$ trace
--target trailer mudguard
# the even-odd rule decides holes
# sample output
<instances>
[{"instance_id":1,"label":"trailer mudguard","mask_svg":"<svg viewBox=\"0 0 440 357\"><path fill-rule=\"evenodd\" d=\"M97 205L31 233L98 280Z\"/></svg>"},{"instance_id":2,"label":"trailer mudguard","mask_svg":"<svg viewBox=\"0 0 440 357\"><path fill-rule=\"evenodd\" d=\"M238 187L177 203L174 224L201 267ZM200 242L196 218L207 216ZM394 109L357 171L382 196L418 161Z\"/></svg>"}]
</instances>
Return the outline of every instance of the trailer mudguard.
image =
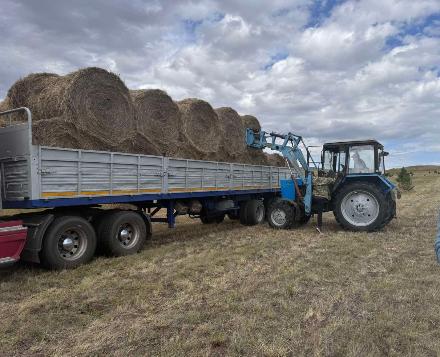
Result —
<instances>
[{"instance_id":1,"label":"trailer mudguard","mask_svg":"<svg viewBox=\"0 0 440 357\"><path fill-rule=\"evenodd\" d=\"M28 229L27 239L21 257L24 260L31 262L40 263L39 255L40 250L41 252L42 246L43 238L49 226L53 221L55 217L53 214L43 214L39 215L35 214L36 215L24 215L19 219L22 219L25 225Z\"/></svg>"}]
</instances>

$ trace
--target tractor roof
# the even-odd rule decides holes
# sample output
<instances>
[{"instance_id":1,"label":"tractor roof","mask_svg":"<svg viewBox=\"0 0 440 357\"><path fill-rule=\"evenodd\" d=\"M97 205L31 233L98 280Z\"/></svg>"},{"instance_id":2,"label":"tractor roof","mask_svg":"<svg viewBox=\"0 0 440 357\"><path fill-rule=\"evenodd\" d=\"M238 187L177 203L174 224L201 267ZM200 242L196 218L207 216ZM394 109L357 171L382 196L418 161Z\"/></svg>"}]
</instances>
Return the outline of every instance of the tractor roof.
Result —
<instances>
[{"instance_id":1,"label":"tractor roof","mask_svg":"<svg viewBox=\"0 0 440 357\"><path fill-rule=\"evenodd\" d=\"M368 139L370 140L363 140L347 141L341 142L325 143L323 146L324 150L327 149L337 149L339 150L344 147L351 146L372 145L377 145L379 149L383 149L383 145L381 144L377 141L373 139Z\"/></svg>"}]
</instances>

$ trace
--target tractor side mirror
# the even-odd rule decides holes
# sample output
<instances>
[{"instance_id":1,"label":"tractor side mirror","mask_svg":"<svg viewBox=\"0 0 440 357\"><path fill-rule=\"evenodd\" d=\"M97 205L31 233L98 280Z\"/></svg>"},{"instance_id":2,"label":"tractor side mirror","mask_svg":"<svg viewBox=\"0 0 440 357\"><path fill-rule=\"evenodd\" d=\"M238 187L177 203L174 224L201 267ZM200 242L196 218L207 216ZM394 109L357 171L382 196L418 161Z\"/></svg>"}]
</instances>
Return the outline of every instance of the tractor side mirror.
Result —
<instances>
[{"instance_id":1,"label":"tractor side mirror","mask_svg":"<svg viewBox=\"0 0 440 357\"><path fill-rule=\"evenodd\" d=\"M389 152L384 151L382 154L383 157L385 157L389 155Z\"/></svg>"}]
</instances>

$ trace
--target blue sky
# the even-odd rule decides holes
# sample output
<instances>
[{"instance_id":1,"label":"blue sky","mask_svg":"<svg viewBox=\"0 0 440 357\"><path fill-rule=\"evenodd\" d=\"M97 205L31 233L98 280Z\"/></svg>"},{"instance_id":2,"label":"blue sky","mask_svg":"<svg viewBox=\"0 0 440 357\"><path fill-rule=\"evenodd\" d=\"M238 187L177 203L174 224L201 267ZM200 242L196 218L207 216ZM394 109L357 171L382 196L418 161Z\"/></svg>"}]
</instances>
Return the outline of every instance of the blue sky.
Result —
<instances>
[{"instance_id":1,"label":"blue sky","mask_svg":"<svg viewBox=\"0 0 440 357\"><path fill-rule=\"evenodd\" d=\"M214 107L229 106L244 114L255 114L267 130L292 131L302 135L311 146L334 140L374 138L384 143L391 154L388 161L391 166L422 164L440 164L440 83L439 74L440 52L440 0L334 0L330 1L296 0L222 0L140 0L50 1L3 0L0 16L0 100L15 80L32 72L54 72L62 74L87 66L99 66L118 73L130 88L162 88L177 100L187 97L198 97L209 101Z\"/></svg>"}]
</instances>

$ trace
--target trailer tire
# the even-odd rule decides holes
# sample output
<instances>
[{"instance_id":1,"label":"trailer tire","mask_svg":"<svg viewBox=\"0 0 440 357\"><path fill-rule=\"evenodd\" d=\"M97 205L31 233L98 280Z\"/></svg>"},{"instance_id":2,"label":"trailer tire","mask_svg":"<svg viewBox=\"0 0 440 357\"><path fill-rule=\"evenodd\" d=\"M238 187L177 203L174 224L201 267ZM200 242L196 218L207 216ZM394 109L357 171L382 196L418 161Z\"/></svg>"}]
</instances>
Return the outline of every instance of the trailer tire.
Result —
<instances>
[{"instance_id":1,"label":"trailer tire","mask_svg":"<svg viewBox=\"0 0 440 357\"><path fill-rule=\"evenodd\" d=\"M265 209L263 201L254 199L246 201L241 205L240 210L240 223L246 225L251 226L260 224L264 221L265 217Z\"/></svg>"},{"instance_id":2,"label":"trailer tire","mask_svg":"<svg viewBox=\"0 0 440 357\"><path fill-rule=\"evenodd\" d=\"M111 256L124 256L134 254L141 250L145 244L147 237L147 231L145 221L137 212L129 211L117 211L108 214L103 217L100 223L98 231L98 239L100 247L105 254Z\"/></svg>"},{"instance_id":3,"label":"trailer tire","mask_svg":"<svg viewBox=\"0 0 440 357\"><path fill-rule=\"evenodd\" d=\"M45 234L43 241L42 249L40 253L40 261L46 268L53 269L68 269L75 268L90 261L93 257L96 249L97 240L95 231L90 223L84 218L77 216L58 216L52 223Z\"/></svg>"},{"instance_id":4,"label":"trailer tire","mask_svg":"<svg viewBox=\"0 0 440 357\"><path fill-rule=\"evenodd\" d=\"M282 200L277 200L272 203L268 210L267 219L269 224L272 228L279 229L290 229L294 227L299 224L295 219L296 210L294 205L288 201Z\"/></svg>"},{"instance_id":5,"label":"trailer tire","mask_svg":"<svg viewBox=\"0 0 440 357\"><path fill-rule=\"evenodd\" d=\"M379 230L386 224L389 217L390 208L385 195L378 186L362 182L355 182L346 185L339 190L335 195L334 208L333 213L338 223L345 229L353 231L365 231L369 232Z\"/></svg>"}]
</instances>

